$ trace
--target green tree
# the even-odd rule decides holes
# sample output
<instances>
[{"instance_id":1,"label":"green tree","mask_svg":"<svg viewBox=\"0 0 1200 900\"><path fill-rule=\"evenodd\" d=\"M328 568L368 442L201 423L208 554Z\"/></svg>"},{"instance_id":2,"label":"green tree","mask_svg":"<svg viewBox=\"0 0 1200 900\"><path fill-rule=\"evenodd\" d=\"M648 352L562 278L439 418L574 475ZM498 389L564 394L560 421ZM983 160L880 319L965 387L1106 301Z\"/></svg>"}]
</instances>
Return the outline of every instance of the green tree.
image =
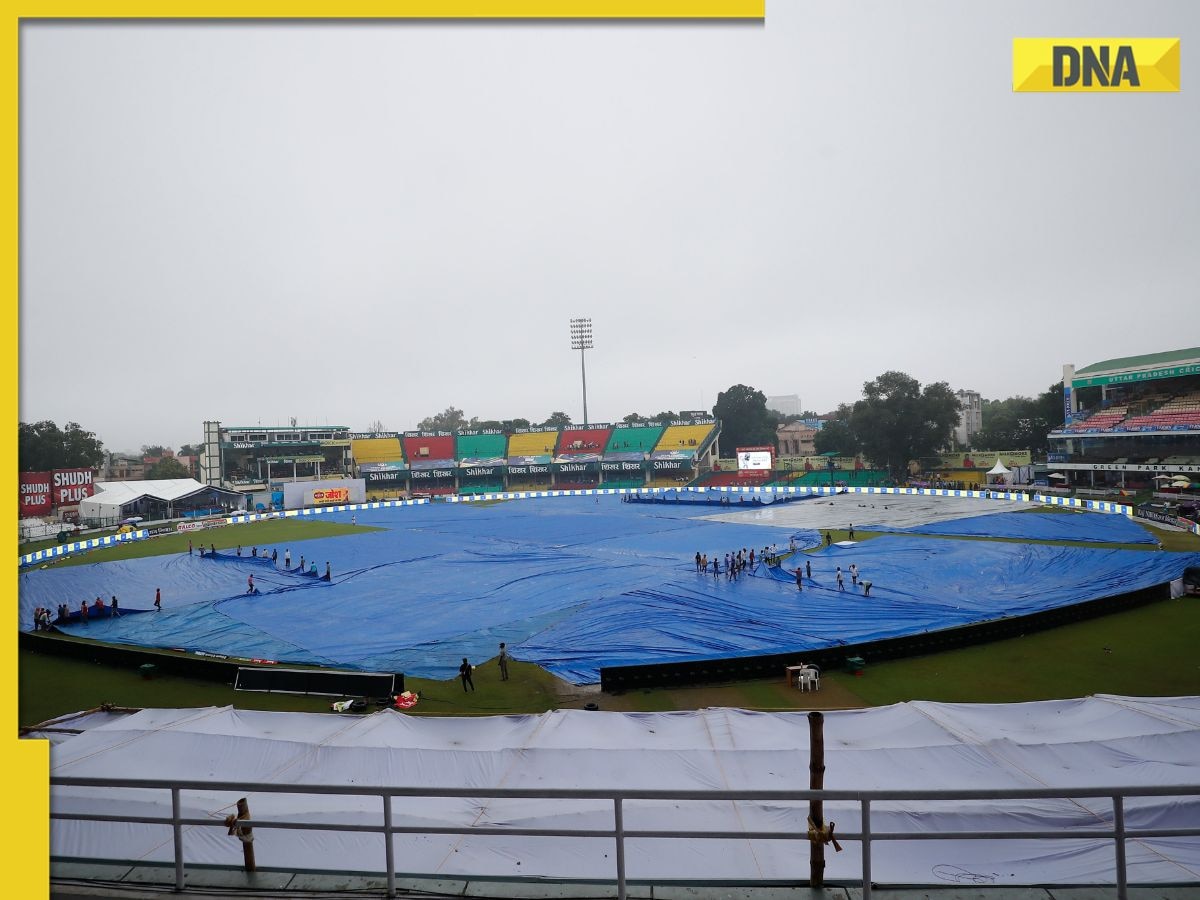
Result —
<instances>
[{"instance_id":1,"label":"green tree","mask_svg":"<svg viewBox=\"0 0 1200 900\"><path fill-rule=\"evenodd\" d=\"M1051 386L1036 398L1018 396L996 401L984 401L982 408L982 428L972 437L972 446L977 449L1002 450L1028 450L1035 454L1043 454L1049 450L1048 432L1063 423L1063 392L1062 383Z\"/></svg>"},{"instance_id":2,"label":"green tree","mask_svg":"<svg viewBox=\"0 0 1200 900\"><path fill-rule=\"evenodd\" d=\"M442 412L421 420L418 424L418 430L425 431L454 431L465 430L469 424L462 410L451 406Z\"/></svg>"},{"instance_id":3,"label":"green tree","mask_svg":"<svg viewBox=\"0 0 1200 900\"><path fill-rule=\"evenodd\" d=\"M850 419L852 433L858 437L861 450L875 465L884 467L895 477L904 477L910 460L932 455L946 446L959 419L958 399L945 382L936 382L922 387L917 380L902 372L890 371L865 384L863 390L864 398L854 404Z\"/></svg>"},{"instance_id":4,"label":"green tree","mask_svg":"<svg viewBox=\"0 0 1200 900\"><path fill-rule=\"evenodd\" d=\"M179 449L177 456L197 457L201 455L202 448L202 444L184 444Z\"/></svg>"},{"instance_id":5,"label":"green tree","mask_svg":"<svg viewBox=\"0 0 1200 900\"><path fill-rule=\"evenodd\" d=\"M1064 403L1064 387L1061 381L1049 386L1047 390L1035 398L1035 416L1045 423L1047 431L1062 426L1065 420ZM1045 446L1048 450L1049 441L1045 439Z\"/></svg>"},{"instance_id":6,"label":"green tree","mask_svg":"<svg viewBox=\"0 0 1200 900\"><path fill-rule=\"evenodd\" d=\"M552 428L565 428L571 426L572 422L570 418L565 412L559 411L555 411L541 424L545 427Z\"/></svg>"},{"instance_id":7,"label":"green tree","mask_svg":"<svg viewBox=\"0 0 1200 900\"><path fill-rule=\"evenodd\" d=\"M84 430L76 422L69 422L62 430L53 422L47 420L35 423L19 423L19 464L22 471L46 471L54 469L84 467L98 468L104 461L104 448L93 432Z\"/></svg>"},{"instance_id":8,"label":"green tree","mask_svg":"<svg viewBox=\"0 0 1200 900\"><path fill-rule=\"evenodd\" d=\"M777 414L767 409L765 394L760 390L741 384L737 384L718 394L712 413L721 422L721 442L728 452L743 446L775 445L775 431L778 420Z\"/></svg>"},{"instance_id":9,"label":"green tree","mask_svg":"<svg viewBox=\"0 0 1200 900\"><path fill-rule=\"evenodd\" d=\"M647 423L651 420L634 411L622 417L621 422L627 424L632 424Z\"/></svg>"},{"instance_id":10,"label":"green tree","mask_svg":"<svg viewBox=\"0 0 1200 900\"><path fill-rule=\"evenodd\" d=\"M649 420L655 422L662 424L677 420L679 417L674 411L666 411L660 412Z\"/></svg>"},{"instance_id":11,"label":"green tree","mask_svg":"<svg viewBox=\"0 0 1200 900\"><path fill-rule=\"evenodd\" d=\"M840 404L833 419L826 421L824 427L817 432L814 438L815 451L819 454L834 453L844 457L852 457L859 452L860 446L851 426L852 407L847 404Z\"/></svg>"},{"instance_id":12,"label":"green tree","mask_svg":"<svg viewBox=\"0 0 1200 900\"><path fill-rule=\"evenodd\" d=\"M180 479L190 477L189 469L173 457L163 457L146 471L146 480L153 480Z\"/></svg>"},{"instance_id":13,"label":"green tree","mask_svg":"<svg viewBox=\"0 0 1200 900\"><path fill-rule=\"evenodd\" d=\"M140 452L143 457L163 457L166 453L167 448L162 445L143 445Z\"/></svg>"}]
</instances>

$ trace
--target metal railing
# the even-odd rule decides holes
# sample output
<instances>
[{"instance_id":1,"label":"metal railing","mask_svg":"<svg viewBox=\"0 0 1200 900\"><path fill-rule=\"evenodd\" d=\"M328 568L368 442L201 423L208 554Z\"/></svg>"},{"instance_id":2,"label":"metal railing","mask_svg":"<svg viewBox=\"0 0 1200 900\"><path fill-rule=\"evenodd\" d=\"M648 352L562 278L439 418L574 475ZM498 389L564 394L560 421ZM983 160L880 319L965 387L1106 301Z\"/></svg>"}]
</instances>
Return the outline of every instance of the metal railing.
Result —
<instances>
[{"instance_id":1,"label":"metal railing","mask_svg":"<svg viewBox=\"0 0 1200 900\"><path fill-rule=\"evenodd\" d=\"M348 824L247 819L243 823L256 829L288 829L377 833L384 835L387 897L397 896L392 834L423 834L612 838L615 843L615 878L619 900L626 899L625 840L638 838L784 840L808 843L809 833L792 831L638 830L624 827L624 801L851 801L860 805L861 831L836 833L840 841L861 843L862 897L872 898L872 844L883 841L944 840L1112 839L1114 844L1117 895L1122 900L1128 897L1125 843L1128 839L1200 836L1200 821L1191 828L1125 828L1124 803L1127 798L1200 796L1200 785L1095 788L983 790L820 790L771 791L737 790L689 791L673 790L446 788L345 785L324 785L55 776L50 785L170 791L171 816L137 816L121 814L51 812L50 819L170 825L173 831L175 891L184 890L183 826L228 827L223 819L182 817L182 791L228 791L244 796L256 793L280 793L379 797L382 806L380 824ZM1108 799L1112 804L1111 827L998 831L877 832L871 828L872 802L931 802L961 800L1089 799ZM515 827L399 825L393 823L392 801L396 797L598 800L613 802L613 828L606 829L519 828Z\"/></svg>"}]
</instances>

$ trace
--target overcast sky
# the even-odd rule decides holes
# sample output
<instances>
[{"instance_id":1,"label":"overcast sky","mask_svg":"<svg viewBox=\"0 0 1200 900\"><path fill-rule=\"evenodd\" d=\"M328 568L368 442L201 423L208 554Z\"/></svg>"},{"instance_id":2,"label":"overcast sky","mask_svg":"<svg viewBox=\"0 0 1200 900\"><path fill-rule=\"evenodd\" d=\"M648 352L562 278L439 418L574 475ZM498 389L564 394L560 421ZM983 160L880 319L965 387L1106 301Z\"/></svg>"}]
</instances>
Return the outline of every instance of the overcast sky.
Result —
<instances>
[{"instance_id":1,"label":"overcast sky","mask_svg":"<svg viewBox=\"0 0 1200 900\"><path fill-rule=\"evenodd\" d=\"M739 381L823 412L861 396L862 383L891 368L995 398L1039 392L1061 377L1061 366L1200 344L1200 89L1192 54L1200 51L1198 2L773 2L764 24L377 23L23 24L21 30L21 420L79 421L115 450L199 441L206 418L229 424L334 424L403 430L451 404L478 418L543 418L560 409L582 422L579 353L569 349L568 318L592 317L596 348L586 354L589 420L712 407L718 392ZM1183 92L1172 94L1012 94L1011 38L1076 35L1182 37Z\"/></svg>"}]
</instances>

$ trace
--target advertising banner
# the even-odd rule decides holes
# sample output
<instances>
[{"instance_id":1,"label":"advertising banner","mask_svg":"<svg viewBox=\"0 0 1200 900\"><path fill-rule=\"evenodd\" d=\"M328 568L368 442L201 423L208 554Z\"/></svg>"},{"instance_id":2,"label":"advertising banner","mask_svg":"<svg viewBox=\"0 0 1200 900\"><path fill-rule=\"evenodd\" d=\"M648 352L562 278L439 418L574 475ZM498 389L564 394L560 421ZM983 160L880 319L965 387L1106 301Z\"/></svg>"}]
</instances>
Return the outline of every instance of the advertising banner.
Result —
<instances>
[{"instance_id":1,"label":"advertising banner","mask_svg":"<svg viewBox=\"0 0 1200 900\"><path fill-rule=\"evenodd\" d=\"M20 472L19 499L19 514L21 518L45 515L51 513L51 490L52 472Z\"/></svg>"},{"instance_id":2,"label":"advertising banner","mask_svg":"<svg viewBox=\"0 0 1200 900\"><path fill-rule=\"evenodd\" d=\"M430 480L445 478L452 478L454 474L454 470L450 468L429 467L431 468L413 469L410 476L411 481Z\"/></svg>"},{"instance_id":3,"label":"advertising banner","mask_svg":"<svg viewBox=\"0 0 1200 900\"><path fill-rule=\"evenodd\" d=\"M506 467L492 465L486 466L467 466L461 467L456 470L458 475L465 478L482 477L494 478L495 477L503 477Z\"/></svg>"},{"instance_id":4,"label":"advertising banner","mask_svg":"<svg viewBox=\"0 0 1200 900\"><path fill-rule=\"evenodd\" d=\"M509 474L513 476L524 476L549 474L550 470L549 464L537 465L538 464L520 465L514 465L510 464L508 468Z\"/></svg>"},{"instance_id":5,"label":"advertising banner","mask_svg":"<svg viewBox=\"0 0 1200 900\"><path fill-rule=\"evenodd\" d=\"M599 460L586 461L556 462L551 464L552 471L559 473L592 473L600 471L600 465Z\"/></svg>"},{"instance_id":6,"label":"advertising banner","mask_svg":"<svg viewBox=\"0 0 1200 900\"><path fill-rule=\"evenodd\" d=\"M690 459L655 459L652 463L652 467L654 471L678 471L689 470L693 467Z\"/></svg>"},{"instance_id":7,"label":"advertising banner","mask_svg":"<svg viewBox=\"0 0 1200 900\"><path fill-rule=\"evenodd\" d=\"M88 468L54 469L52 480L53 489L52 494L52 502L54 506L76 505L83 499L90 497L94 494L94 470Z\"/></svg>"},{"instance_id":8,"label":"advertising banner","mask_svg":"<svg viewBox=\"0 0 1200 900\"><path fill-rule=\"evenodd\" d=\"M385 471L374 471L361 473L367 484L372 487L376 487L402 484L407 478L407 470L387 470Z\"/></svg>"},{"instance_id":9,"label":"advertising banner","mask_svg":"<svg viewBox=\"0 0 1200 900\"><path fill-rule=\"evenodd\" d=\"M407 470L407 465L402 461L388 461L364 463L360 464L358 468L360 473L402 472Z\"/></svg>"},{"instance_id":10,"label":"advertising banner","mask_svg":"<svg viewBox=\"0 0 1200 900\"><path fill-rule=\"evenodd\" d=\"M998 460L1003 462L1005 466L1011 468L1015 466L1032 464L1032 457L1029 450L1019 450L1003 451L982 451L942 455L938 461L938 468L949 469L970 469L974 468L989 469L993 467Z\"/></svg>"},{"instance_id":11,"label":"advertising banner","mask_svg":"<svg viewBox=\"0 0 1200 900\"><path fill-rule=\"evenodd\" d=\"M637 460L611 460L607 459L600 462L600 471L607 473L640 473L649 467L649 463L641 459L641 454L636 454Z\"/></svg>"},{"instance_id":12,"label":"advertising banner","mask_svg":"<svg viewBox=\"0 0 1200 900\"><path fill-rule=\"evenodd\" d=\"M744 471L770 471L773 467L773 450L769 447L742 447L737 449L738 469Z\"/></svg>"},{"instance_id":13,"label":"advertising banner","mask_svg":"<svg viewBox=\"0 0 1200 900\"><path fill-rule=\"evenodd\" d=\"M314 505L331 504L340 504L349 502L350 496L350 490L347 488L327 488L325 489L317 489L313 491L312 501Z\"/></svg>"}]
</instances>

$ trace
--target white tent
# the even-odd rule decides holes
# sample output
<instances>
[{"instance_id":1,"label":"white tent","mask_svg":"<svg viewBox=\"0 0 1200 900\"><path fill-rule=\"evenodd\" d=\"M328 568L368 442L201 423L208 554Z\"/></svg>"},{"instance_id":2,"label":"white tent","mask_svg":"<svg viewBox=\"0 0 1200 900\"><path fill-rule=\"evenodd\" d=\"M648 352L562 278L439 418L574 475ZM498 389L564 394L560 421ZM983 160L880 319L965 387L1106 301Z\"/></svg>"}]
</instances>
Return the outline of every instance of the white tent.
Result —
<instances>
[{"instance_id":1,"label":"white tent","mask_svg":"<svg viewBox=\"0 0 1200 900\"><path fill-rule=\"evenodd\" d=\"M469 798L399 798L393 803L395 825L612 829L613 805L607 800L494 799L488 788L573 789L800 790L808 786L808 722L805 714L713 709L691 712L628 714L566 710L537 715L481 718L422 718L387 710L367 716L241 711L229 707L140 712L84 722L82 734L54 736L51 757L53 775L319 784L469 788L480 792ZM1200 697L1154 699L1099 696L1085 699L1003 705L916 703L825 714L827 789L894 790L1193 785L1200 783ZM887 883L929 884L942 880L938 869L987 874L991 884L1111 884L1115 875L1112 840L884 841L873 846L873 877ZM612 880L615 871L611 838L397 834L397 873L415 876ZM808 851L799 841L748 839L673 840L629 839L626 859L629 878L663 880L802 880L808 876ZM876 832L1101 828L1111 823L1111 801L1046 799L1017 801L879 802L872 807ZM780 830L803 837L808 803L750 801L625 802L626 829ZM382 838L366 833L257 829L255 843L258 866L271 869L380 872L384 861ZM171 862L170 827L52 819L51 848L54 859ZM249 803L254 819L380 824L380 798L250 792ZM1200 867L1200 837L1128 840L1129 880L1144 883L1194 882ZM168 791L55 786L51 791L52 812L170 815ZM1193 827L1200 818L1200 796L1142 798L1125 804L1126 827ZM220 827L186 827L183 842L188 863L239 866L242 847ZM182 816L223 821L243 792L183 790ZM844 853L828 854L827 878L854 880L860 876L860 844L846 841ZM856 802L826 802L826 817L847 833L861 827Z\"/></svg>"},{"instance_id":2,"label":"white tent","mask_svg":"<svg viewBox=\"0 0 1200 900\"><path fill-rule=\"evenodd\" d=\"M1003 462L998 457L995 465L986 473L989 478L989 483L1011 483L1012 479L1012 473L1010 469L1004 466Z\"/></svg>"},{"instance_id":3,"label":"white tent","mask_svg":"<svg viewBox=\"0 0 1200 900\"><path fill-rule=\"evenodd\" d=\"M207 491L214 491L229 497L229 503L243 498L240 494L205 485L193 478L156 480L104 482L96 483L94 495L81 501L79 513L81 518L87 520L112 520L124 518L128 510L144 498L170 504Z\"/></svg>"}]
</instances>

